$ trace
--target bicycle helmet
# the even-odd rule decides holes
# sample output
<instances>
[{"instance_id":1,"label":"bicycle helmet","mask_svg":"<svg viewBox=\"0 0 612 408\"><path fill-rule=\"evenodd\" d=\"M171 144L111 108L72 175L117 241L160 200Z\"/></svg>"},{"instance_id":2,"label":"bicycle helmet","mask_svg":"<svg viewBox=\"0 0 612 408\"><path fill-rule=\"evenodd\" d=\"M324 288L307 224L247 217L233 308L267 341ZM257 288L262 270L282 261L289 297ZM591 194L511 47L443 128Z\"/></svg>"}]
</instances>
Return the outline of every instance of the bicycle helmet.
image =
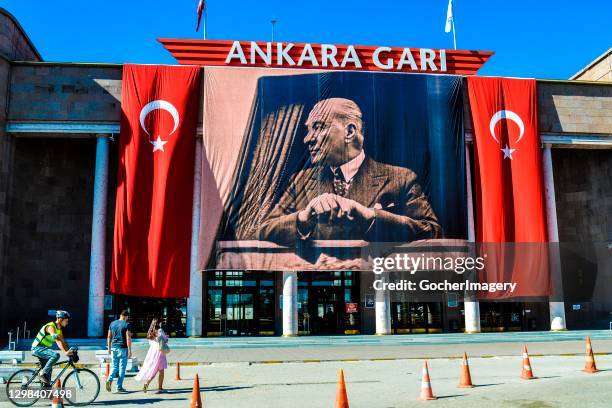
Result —
<instances>
[{"instance_id":1,"label":"bicycle helmet","mask_svg":"<svg viewBox=\"0 0 612 408\"><path fill-rule=\"evenodd\" d=\"M69 313L67 311L61 310L57 310L56 313L56 319L64 319L68 318L69 319L71 317Z\"/></svg>"}]
</instances>

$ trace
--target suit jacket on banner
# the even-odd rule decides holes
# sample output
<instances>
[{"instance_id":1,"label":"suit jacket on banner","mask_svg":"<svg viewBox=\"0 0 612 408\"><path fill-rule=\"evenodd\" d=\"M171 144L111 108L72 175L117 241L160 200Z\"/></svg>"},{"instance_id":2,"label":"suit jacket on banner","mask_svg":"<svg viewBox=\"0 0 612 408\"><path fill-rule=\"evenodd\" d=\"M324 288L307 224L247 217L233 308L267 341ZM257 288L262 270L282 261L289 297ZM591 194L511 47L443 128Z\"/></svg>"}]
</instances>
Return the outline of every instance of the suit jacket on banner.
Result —
<instances>
[{"instance_id":1,"label":"suit jacket on banner","mask_svg":"<svg viewBox=\"0 0 612 408\"><path fill-rule=\"evenodd\" d=\"M480 282L515 282L517 286L514 292L481 293L481 297L486 299L525 296L548 296L550 292L550 275L549 270L541 154L537 120L536 80L477 77L468 77L470 103L474 127L476 203L476 239L480 246L481 256L485 256L485 268L480 274Z\"/></svg>"},{"instance_id":2,"label":"suit jacket on banner","mask_svg":"<svg viewBox=\"0 0 612 408\"><path fill-rule=\"evenodd\" d=\"M355 175L345 196L377 211L374 222L365 223L354 220L346 220L329 222L319 221L309 239L326 240L363 240L375 242L404 242L422 239L439 238L442 234L442 229L425 195L416 180L416 174L408 169L381 163L367 157ZM314 198L321 194L334 192L334 174L330 169L317 166L302 171L295 175L289 187L260 229L258 238L290 246L301 238L297 228L297 212L302 209Z\"/></svg>"},{"instance_id":3,"label":"suit jacket on banner","mask_svg":"<svg viewBox=\"0 0 612 408\"><path fill-rule=\"evenodd\" d=\"M199 77L200 67L152 66L124 65L123 72L121 129L120 133L113 260L110 292L124 295L159 297L187 297L189 293L189 273L194 167L194 155L200 82Z\"/></svg>"}]
</instances>

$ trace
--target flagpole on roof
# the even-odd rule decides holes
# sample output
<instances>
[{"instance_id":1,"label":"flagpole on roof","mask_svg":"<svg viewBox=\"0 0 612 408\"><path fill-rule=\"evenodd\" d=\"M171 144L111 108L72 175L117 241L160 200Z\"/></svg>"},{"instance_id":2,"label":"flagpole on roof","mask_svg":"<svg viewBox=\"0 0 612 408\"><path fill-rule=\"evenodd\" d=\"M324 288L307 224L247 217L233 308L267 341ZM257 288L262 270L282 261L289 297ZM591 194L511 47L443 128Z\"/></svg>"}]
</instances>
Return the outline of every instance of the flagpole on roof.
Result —
<instances>
[{"instance_id":1,"label":"flagpole on roof","mask_svg":"<svg viewBox=\"0 0 612 408\"><path fill-rule=\"evenodd\" d=\"M207 16L206 5L205 0L199 0L197 7L197 18L196 33L199 29L201 24L202 17L202 13L204 18L203 31L203 39L206 40L207 20L206 22Z\"/></svg>"},{"instance_id":2,"label":"flagpole on roof","mask_svg":"<svg viewBox=\"0 0 612 408\"><path fill-rule=\"evenodd\" d=\"M455 24L454 19L454 15L453 17L452 23L453 39L454 45L454 49L457 50L456 35Z\"/></svg>"},{"instance_id":3,"label":"flagpole on roof","mask_svg":"<svg viewBox=\"0 0 612 408\"><path fill-rule=\"evenodd\" d=\"M452 30L453 34L453 41L455 51L457 49L456 40L456 32L455 27L454 16L452 0L449 0L448 3L447 14L445 28L445 32L448 33Z\"/></svg>"},{"instance_id":4,"label":"flagpole on roof","mask_svg":"<svg viewBox=\"0 0 612 408\"><path fill-rule=\"evenodd\" d=\"M206 6L203 11L204 15L204 19L203 34L203 39L206 40L207 34L206 36L207 26L207 13Z\"/></svg>"}]
</instances>

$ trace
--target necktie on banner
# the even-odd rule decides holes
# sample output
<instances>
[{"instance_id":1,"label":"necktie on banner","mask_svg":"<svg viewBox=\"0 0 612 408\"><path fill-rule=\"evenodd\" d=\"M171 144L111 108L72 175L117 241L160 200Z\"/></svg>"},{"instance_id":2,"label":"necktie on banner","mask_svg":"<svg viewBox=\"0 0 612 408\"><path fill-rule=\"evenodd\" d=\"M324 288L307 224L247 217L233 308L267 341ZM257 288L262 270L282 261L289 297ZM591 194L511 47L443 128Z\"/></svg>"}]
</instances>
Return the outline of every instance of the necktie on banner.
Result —
<instances>
[{"instance_id":1,"label":"necktie on banner","mask_svg":"<svg viewBox=\"0 0 612 408\"><path fill-rule=\"evenodd\" d=\"M476 236L481 256L485 256L485 269L479 273L480 282L505 282L518 284L513 292L479 293L482 299L498 299L525 296L548 296L550 292L550 276L548 258L547 236L541 154L537 121L537 97L535 80L475 77L468 77L470 103L474 129L476 204Z\"/></svg>"},{"instance_id":2,"label":"necktie on banner","mask_svg":"<svg viewBox=\"0 0 612 408\"><path fill-rule=\"evenodd\" d=\"M195 149L200 86L199 67L153 66L124 65L123 70L121 131L120 132L112 273L110 287L112 293L139 296L162 297L187 297L189 293L189 273Z\"/></svg>"}]
</instances>

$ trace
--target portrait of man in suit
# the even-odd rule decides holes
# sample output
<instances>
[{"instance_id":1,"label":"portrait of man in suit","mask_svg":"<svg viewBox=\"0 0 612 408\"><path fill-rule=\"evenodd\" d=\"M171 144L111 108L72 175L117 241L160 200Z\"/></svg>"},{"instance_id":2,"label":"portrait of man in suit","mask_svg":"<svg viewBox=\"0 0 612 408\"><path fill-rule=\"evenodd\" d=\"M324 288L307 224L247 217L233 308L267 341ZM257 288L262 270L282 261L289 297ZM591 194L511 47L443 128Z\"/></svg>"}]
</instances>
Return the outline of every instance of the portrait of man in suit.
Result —
<instances>
[{"instance_id":1,"label":"portrait of man in suit","mask_svg":"<svg viewBox=\"0 0 612 408\"><path fill-rule=\"evenodd\" d=\"M310 166L294 174L279 201L257 231L258 239L274 242L283 245L292 245L301 240L363 240L371 242L405 242L442 237L442 229L432 208L416 179L417 175L410 169L377 162L364 151L364 133L361 109L353 100L342 98L331 98L318 101L310 112L306 121L307 133L303 140L310 156Z\"/></svg>"}]
</instances>

